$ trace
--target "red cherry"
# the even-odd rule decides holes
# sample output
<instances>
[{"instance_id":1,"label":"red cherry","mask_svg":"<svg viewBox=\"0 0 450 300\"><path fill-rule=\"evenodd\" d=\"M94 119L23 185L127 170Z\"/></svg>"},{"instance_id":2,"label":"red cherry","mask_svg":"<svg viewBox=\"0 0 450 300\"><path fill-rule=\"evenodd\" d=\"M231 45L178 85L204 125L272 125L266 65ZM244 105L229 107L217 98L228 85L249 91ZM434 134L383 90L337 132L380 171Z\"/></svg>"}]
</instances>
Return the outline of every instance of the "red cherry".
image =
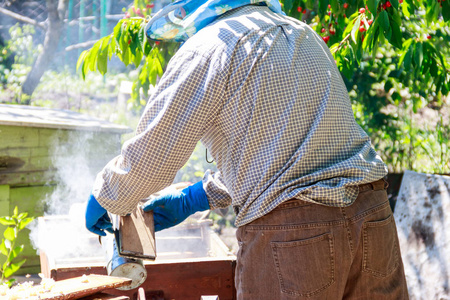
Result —
<instances>
[{"instance_id":1,"label":"red cherry","mask_svg":"<svg viewBox=\"0 0 450 300\"><path fill-rule=\"evenodd\" d=\"M348 7L348 3L344 3L343 5L344 9L347 9Z\"/></svg>"},{"instance_id":2,"label":"red cherry","mask_svg":"<svg viewBox=\"0 0 450 300\"><path fill-rule=\"evenodd\" d=\"M331 11L330 12L329 10L328 15L331 16Z\"/></svg>"},{"instance_id":3,"label":"red cherry","mask_svg":"<svg viewBox=\"0 0 450 300\"><path fill-rule=\"evenodd\" d=\"M128 45L132 44L131 43L131 39L128 40Z\"/></svg>"},{"instance_id":4,"label":"red cherry","mask_svg":"<svg viewBox=\"0 0 450 300\"><path fill-rule=\"evenodd\" d=\"M392 6L389 0L388 2L387 0L386 5L387 9L388 8Z\"/></svg>"},{"instance_id":5,"label":"red cherry","mask_svg":"<svg viewBox=\"0 0 450 300\"><path fill-rule=\"evenodd\" d=\"M365 8L360 8L359 11L360 15L361 14L365 13Z\"/></svg>"},{"instance_id":6,"label":"red cherry","mask_svg":"<svg viewBox=\"0 0 450 300\"><path fill-rule=\"evenodd\" d=\"M331 35L335 35L336 31L335 33L335 30L331 30L329 31Z\"/></svg>"},{"instance_id":7,"label":"red cherry","mask_svg":"<svg viewBox=\"0 0 450 300\"><path fill-rule=\"evenodd\" d=\"M362 19L360 22L360 26L364 25L364 21Z\"/></svg>"},{"instance_id":8,"label":"red cherry","mask_svg":"<svg viewBox=\"0 0 450 300\"><path fill-rule=\"evenodd\" d=\"M343 18L347 18L346 14L342 15L345 17Z\"/></svg>"},{"instance_id":9,"label":"red cherry","mask_svg":"<svg viewBox=\"0 0 450 300\"><path fill-rule=\"evenodd\" d=\"M362 32L366 31L365 27L363 25L359 27L359 31Z\"/></svg>"},{"instance_id":10,"label":"red cherry","mask_svg":"<svg viewBox=\"0 0 450 300\"><path fill-rule=\"evenodd\" d=\"M159 41L155 41L155 45L157 46L161 43Z\"/></svg>"},{"instance_id":11,"label":"red cherry","mask_svg":"<svg viewBox=\"0 0 450 300\"><path fill-rule=\"evenodd\" d=\"M303 11L303 15L304 14L307 12L306 7Z\"/></svg>"},{"instance_id":12,"label":"red cherry","mask_svg":"<svg viewBox=\"0 0 450 300\"><path fill-rule=\"evenodd\" d=\"M399 0L400 5L402 2L403 4L403 0Z\"/></svg>"},{"instance_id":13,"label":"red cherry","mask_svg":"<svg viewBox=\"0 0 450 300\"><path fill-rule=\"evenodd\" d=\"M429 35L428 34L427 39L431 39L432 37L433 36Z\"/></svg>"},{"instance_id":14,"label":"red cherry","mask_svg":"<svg viewBox=\"0 0 450 300\"><path fill-rule=\"evenodd\" d=\"M321 31L321 33L324 33L326 31L325 28L322 28Z\"/></svg>"},{"instance_id":15,"label":"red cherry","mask_svg":"<svg viewBox=\"0 0 450 300\"><path fill-rule=\"evenodd\" d=\"M297 7L297 10L300 14L302 12L302 8L301 7Z\"/></svg>"},{"instance_id":16,"label":"red cherry","mask_svg":"<svg viewBox=\"0 0 450 300\"><path fill-rule=\"evenodd\" d=\"M373 20L368 20L368 24L371 25L373 22Z\"/></svg>"},{"instance_id":17,"label":"red cherry","mask_svg":"<svg viewBox=\"0 0 450 300\"><path fill-rule=\"evenodd\" d=\"M125 14L125 18L130 18L130 15L127 11Z\"/></svg>"},{"instance_id":18,"label":"red cherry","mask_svg":"<svg viewBox=\"0 0 450 300\"><path fill-rule=\"evenodd\" d=\"M323 37L324 42L327 43L328 43L328 42L330 38L329 36L324 36L326 37Z\"/></svg>"},{"instance_id":19,"label":"red cherry","mask_svg":"<svg viewBox=\"0 0 450 300\"><path fill-rule=\"evenodd\" d=\"M137 8L136 11L137 14L141 14L140 8Z\"/></svg>"},{"instance_id":20,"label":"red cherry","mask_svg":"<svg viewBox=\"0 0 450 300\"><path fill-rule=\"evenodd\" d=\"M364 35L361 36L361 41L364 41Z\"/></svg>"},{"instance_id":21,"label":"red cherry","mask_svg":"<svg viewBox=\"0 0 450 300\"><path fill-rule=\"evenodd\" d=\"M385 10L386 8L386 4L384 2L382 5L382 9Z\"/></svg>"},{"instance_id":22,"label":"red cherry","mask_svg":"<svg viewBox=\"0 0 450 300\"><path fill-rule=\"evenodd\" d=\"M328 9L331 9L331 6L332 5L328 4Z\"/></svg>"}]
</instances>

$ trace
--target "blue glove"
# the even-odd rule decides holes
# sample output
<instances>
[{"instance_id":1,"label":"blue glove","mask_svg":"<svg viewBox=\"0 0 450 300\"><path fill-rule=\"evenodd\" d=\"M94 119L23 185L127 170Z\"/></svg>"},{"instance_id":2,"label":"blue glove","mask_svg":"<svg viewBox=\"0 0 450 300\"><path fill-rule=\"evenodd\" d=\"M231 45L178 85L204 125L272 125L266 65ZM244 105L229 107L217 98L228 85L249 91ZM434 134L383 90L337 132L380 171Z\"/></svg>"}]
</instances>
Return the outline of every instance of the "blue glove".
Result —
<instances>
[{"instance_id":1,"label":"blue glove","mask_svg":"<svg viewBox=\"0 0 450 300\"><path fill-rule=\"evenodd\" d=\"M175 193L162 196L148 201L143 205L142 209L146 212L153 210L154 216L155 231L159 231L176 225L180 223L193 213L210 209L209 203L201 181Z\"/></svg>"},{"instance_id":2,"label":"blue glove","mask_svg":"<svg viewBox=\"0 0 450 300\"><path fill-rule=\"evenodd\" d=\"M106 210L100 205L92 194L91 194L87 204L85 215L86 223L86 228L90 231L101 236L106 236L105 230L113 234L112 224Z\"/></svg>"}]
</instances>

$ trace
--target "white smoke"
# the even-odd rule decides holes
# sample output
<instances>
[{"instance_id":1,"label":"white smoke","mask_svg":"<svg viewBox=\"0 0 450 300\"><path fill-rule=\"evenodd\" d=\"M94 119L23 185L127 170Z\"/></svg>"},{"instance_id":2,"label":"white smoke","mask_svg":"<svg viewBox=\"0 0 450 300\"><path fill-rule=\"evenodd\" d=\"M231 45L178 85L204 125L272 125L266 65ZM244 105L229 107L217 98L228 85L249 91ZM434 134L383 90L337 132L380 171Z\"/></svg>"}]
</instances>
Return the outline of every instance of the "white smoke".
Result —
<instances>
[{"instance_id":1,"label":"white smoke","mask_svg":"<svg viewBox=\"0 0 450 300\"><path fill-rule=\"evenodd\" d=\"M105 154L105 148L113 146L100 143L96 138L96 133L87 131L71 131L66 134L56 134L50 149L50 153L55 171L54 182L54 190L46 196L44 217L30 226L30 239L36 250L45 252L47 256L57 260L79 258L85 255L95 257L102 256L101 248L97 237L86 230L84 216L86 204L93 186L96 175L101 169L115 154ZM61 141L60 136L67 137ZM120 149L116 149L118 153Z\"/></svg>"}]
</instances>

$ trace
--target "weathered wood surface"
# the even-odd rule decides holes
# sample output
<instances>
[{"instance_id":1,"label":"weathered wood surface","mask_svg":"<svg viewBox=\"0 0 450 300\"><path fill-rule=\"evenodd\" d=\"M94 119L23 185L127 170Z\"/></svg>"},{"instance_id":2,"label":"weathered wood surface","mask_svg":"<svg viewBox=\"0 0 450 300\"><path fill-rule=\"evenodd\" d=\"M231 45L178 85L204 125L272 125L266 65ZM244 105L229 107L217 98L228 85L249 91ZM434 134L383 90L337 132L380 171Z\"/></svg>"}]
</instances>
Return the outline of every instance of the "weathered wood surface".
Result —
<instances>
[{"instance_id":1,"label":"weathered wood surface","mask_svg":"<svg viewBox=\"0 0 450 300\"><path fill-rule=\"evenodd\" d=\"M119 254L122 256L152 260L156 259L155 233L154 228L153 213L144 213L139 206L133 213L127 216L120 216L119 234L120 240Z\"/></svg>"},{"instance_id":2,"label":"weathered wood surface","mask_svg":"<svg viewBox=\"0 0 450 300\"><path fill-rule=\"evenodd\" d=\"M56 282L55 285L50 292L46 293L40 295L40 299L52 299L56 300L77 299L86 296L88 296L107 289L120 287L130 283L131 279L100 275L92 274L91 275L72 278Z\"/></svg>"},{"instance_id":3,"label":"weathered wood surface","mask_svg":"<svg viewBox=\"0 0 450 300\"><path fill-rule=\"evenodd\" d=\"M91 170L95 173L99 171L107 162L119 153L120 145L120 135L116 133L97 132L93 133L72 131L68 130L58 130L43 128L32 128L0 125L0 176L0 185L5 184L12 186L30 186L50 184L55 183L55 177L59 162L70 157L77 157L81 154L74 149L79 149L81 143L83 151L82 155Z\"/></svg>"},{"instance_id":4,"label":"weathered wood surface","mask_svg":"<svg viewBox=\"0 0 450 300\"><path fill-rule=\"evenodd\" d=\"M406 171L404 174L394 214L397 224L400 246L410 296L410 300L449 299L450 278L450 176L434 175Z\"/></svg>"},{"instance_id":5,"label":"weathered wood surface","mask_svg":"<svg viewBox=\"0 0 450 300\"><path fill-rule=\"evenodd\" d=\"M122 134L131 131L128 127L116 124L86 115L67 110L43 108L39 107L15 105L10 105L0 104L0 124L12 126L35 127L77 130L100 131L114 132Z\"/></svg>"},{"instance_id":6,"label":"weathered wood surface","mask_svg":"<svg viewBox=\"0 0 450 300\"><path fill-rule=\"evenodd\" d=\"M183 260L177 260L161 262L149 262L145 265L147 272L147 280L141 285L146 292L155 291L163 291L165 299L199 300L202 295L218 295L221 300L232 300L236 299L236 291L234 285L235 257L227 258L210 258ZM51 270L51 277L56 280L60 280L80 276L84 274L106 274L106 267L74 267L72 268L61 268ZM127 291L113 290L107 290L104 292L115 295L126 295L135 300L137 293L137 289Z\"/></svg>"}]
</instances>

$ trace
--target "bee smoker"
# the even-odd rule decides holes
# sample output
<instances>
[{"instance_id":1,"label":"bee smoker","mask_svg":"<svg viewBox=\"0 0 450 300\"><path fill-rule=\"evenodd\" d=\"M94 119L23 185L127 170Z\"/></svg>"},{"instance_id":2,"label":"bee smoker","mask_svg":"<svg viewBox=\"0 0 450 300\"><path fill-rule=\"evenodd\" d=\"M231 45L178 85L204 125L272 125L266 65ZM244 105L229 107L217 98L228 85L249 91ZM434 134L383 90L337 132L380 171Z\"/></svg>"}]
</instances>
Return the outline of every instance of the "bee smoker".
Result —
<instances>
[{"instance_id":1,"label":"bee smoker","mask_svg":"<svg viewBox=\"0 0 450 300\"><path fill-rule=\"evenodd\" d=\"M127 286L120 287L117 289L124 290L128 290L133 289L138 287L146 280L147 276L147 272L144 265L143 260L139 259L129 258L120 256L119 254L116 237L108 233L105 237L100 237L100 242L104 251L106 254L106 259L107 263L106 267L108 275L112 276L123 277L128 278L132 280L131 284Z\"/></svg>"}]
</instances>

